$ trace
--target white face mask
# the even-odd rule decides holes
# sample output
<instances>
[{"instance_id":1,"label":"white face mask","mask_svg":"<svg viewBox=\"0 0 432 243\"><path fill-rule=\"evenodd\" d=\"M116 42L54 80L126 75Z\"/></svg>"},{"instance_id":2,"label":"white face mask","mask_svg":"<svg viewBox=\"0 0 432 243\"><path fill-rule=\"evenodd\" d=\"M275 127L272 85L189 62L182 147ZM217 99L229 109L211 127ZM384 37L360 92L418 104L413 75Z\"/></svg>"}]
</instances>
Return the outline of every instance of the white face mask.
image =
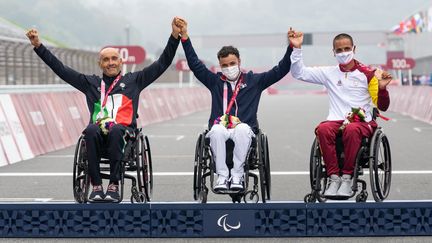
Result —
<instances>
[{"instance_id":1,"label":"white face mask","mask_svg":"<svg viewBox=\"0 0 432 243\"><path fill-rule=\"evenodd\" d=\"M348 52L344 52L335 54L335 56L338 62L343 65L347 64L353 59L354 53L353 51L346 51Z\"/></svg>"},{"instance_id":2,"label":"white face mask","mask_svg":"<svg viewBox=\"0 0 432 243\"><path fill-rule=\"evenodd\" d=\"M226 76L229 81L235 81L238 77L240 72L239 67L237 64L236 66L232 66L224 68L221 69L223 74Z\"/></svg>"}]
</instances>

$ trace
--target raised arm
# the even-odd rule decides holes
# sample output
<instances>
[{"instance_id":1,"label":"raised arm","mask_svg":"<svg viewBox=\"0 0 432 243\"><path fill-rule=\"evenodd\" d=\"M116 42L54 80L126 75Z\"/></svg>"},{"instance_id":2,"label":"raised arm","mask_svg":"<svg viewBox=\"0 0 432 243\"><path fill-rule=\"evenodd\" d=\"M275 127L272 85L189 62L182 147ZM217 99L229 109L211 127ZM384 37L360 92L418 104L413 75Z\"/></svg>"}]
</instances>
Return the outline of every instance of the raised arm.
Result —
<instances>
[{"instance_id":1,"label":"raised arm","mask_svg":"<svg viewBox=\"0 0 432 243\"><path fill-rule=\"evenodd\" d=\"M180 30L175 24L175 17L172 22L172 32L168 40L168 42L164 50L159 59L154 62L150 65L138 73L138 84L140 87L142 89L149 85L162 75L171 64L174 58L177 49L179 44L179 36Z\"/></svg>"},{"instance_id":2,"label":"raised arm","mask_svg":"<svg viewBox=\"0 0 432 243\"><path fill-rule=\"evenodd\" d=\"M312 83L323 84L326 80L326 79L322 72L321 68L317 68L305 67L303 62L302 51L301 46L303 42L303 33L294 31L290 27L290 31L288 33L288 37L291 44L294 47L291 56L291 73L294 78L304 81Z\"/></svg>"},{"instance_id":3,"label":"raised arm","mask_svg":"<svg viewBox=\"0 0 432 243\"><path fill-rule=\"evenodd\" d=\"M181 29L181 38L183 47L189 67L194 74L197 79L201 82L208 88L215 84L212 80L216 78L216 74L210 71L200 60L196 54L188 35L187 27L187 23L184 19L178 18L177 20L177 24Z\"/></svg>"},{"instance_id":4,"label":"raised arm","mask_svg":"<svg viewBox=\"0 0 432 243\"><path fill-rule=\"evenodd\" d=\"M88 83L84 74L80 73L65 65L52 54L40 41L38 31L35 29L30 29L26 34L34 48L34 50L39 57L63 80L84 93L87 88Z\"/></svg>"},{"instance_id":5,"label":"raised arm","mask_svg":"<svg viewBox=\"0 0 432 243\"><path fill-rule=\"evenodd\" d=\"M293 50L291 46L292 45L289 45L286 51L284 56L277 66L274 67L270 70L261 74L262 76L259 83L263 90L275 83L281 79L290 71L291 63L290 56Z\"/></svg>"},{"instance_id":6,"label":"raised arm","mask_svg":"<svg viewBox=\"0 0 432 243\"><path fill-rule=\"evenodd\" d=\"M386 71L383 71L379 69L377 69L374 73L373 77L369 83L369 85L368 89L370 96L371 94L372 101L377 108L382 111L386 111L388 108L390 104L390 99L389 94L386 88L389 83L390 83L392 79L392 75Z\"/></svg>"}]
</instances>

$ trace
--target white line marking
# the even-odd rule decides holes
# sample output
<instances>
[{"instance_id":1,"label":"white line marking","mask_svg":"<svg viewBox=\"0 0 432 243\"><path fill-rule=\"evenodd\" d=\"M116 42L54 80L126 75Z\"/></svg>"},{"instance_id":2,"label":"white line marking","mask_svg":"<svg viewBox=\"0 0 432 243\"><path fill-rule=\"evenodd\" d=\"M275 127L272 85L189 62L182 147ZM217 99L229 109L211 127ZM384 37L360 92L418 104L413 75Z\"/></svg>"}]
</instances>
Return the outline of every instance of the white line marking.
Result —
<instances>
[{"instance_id":1,"label":"white line marking","mask_svg":"<svg viewBox=\"0 0 432 243\"><path fill-rule=\"evenodd\" d=\"M193 126L191 127L205 127L208 125L204 123L188 123L182 124L174 123L172 124L158 124L161 126L166 126L170 127L174 126L187 127Z\"/></svg>"},{"instance_id":2,"label":"white line marking","mask_svg":"<svg viewBox=\"0 0 432 243\"><path fill-rule=\"evenodd\" d=\"M176 139L176 141L180 141L181 140L186 136L182 135L180 137L179 135Z\"/></svg>"},{"instance_id":3,"label":"white line marking","mask_svg":"<svg viewBox=\"0 0 432 243\"><path fill-rule=\"evenodd\" d=\"M37 156L37 158L72 158L75 156L73 155L39 155L41 156Z\"/></svg>"},{"instance_id":4,"label":"white line marking","mask_svg":"<svg viewBox=\"0 0 432 243\"><path fill-rule=\"evenodd\" d=\"M3 172L5 173L0 173L0 177L47 177L51 176L53 177L72 176L72 172ZM392 174L404 174L408 175L425 174L432 174L432 170L405 170L401 171L392 171ZM193 176L193 172L154 172L153 175L156 176ZM275 171L270 173L273 175L278 176L283 175L309 175L309 171ZM127 174L133 175L137 174L134 172L128 172ZM369 174L369 170L364 170L364 174Z\"/></svg>"},{"instance_id":5,"label":"white line marking","mask_svg":"<svg viewBox=\"0 0 432 243\"><path fill-rule=\"evenodd\" d=\"M194 155L156 155L152 154L152 158L194 158ZM40 155L42 156L38 156L38 158L74 158L74 155Z\"/></svg>"},{"instance_id":6,"label":"white line marking","mask_svg":"<svg viewBox=\"0 0 432 243\"><path fill-rule=\"evenodd\" d=\"M174 138L178 139L176 138L183 136L184 138L184 135L148 135L149 138Z\"/></svg>"},{"instance_id":7,"label":"white line marking","mask_svg":"<svg viewBox=\"0 0 432 243\"><path fill-rule=\"evenodd\" d=\"M413 129L418 132L420 132L424 130L428 130L432 129L432 126L428 127L414 127Z\"/></svg>"},{"instance_id":8,"label":"white line marking","mask_svg":"<svg viewBox=\"0 0 432 243\"><path fill-rule=\"evenodd\" d=\"M53 198L0 198L0 202L19 202L26 201L43 202L47 202L53 200Z\"/></svg>"}]
</instances>

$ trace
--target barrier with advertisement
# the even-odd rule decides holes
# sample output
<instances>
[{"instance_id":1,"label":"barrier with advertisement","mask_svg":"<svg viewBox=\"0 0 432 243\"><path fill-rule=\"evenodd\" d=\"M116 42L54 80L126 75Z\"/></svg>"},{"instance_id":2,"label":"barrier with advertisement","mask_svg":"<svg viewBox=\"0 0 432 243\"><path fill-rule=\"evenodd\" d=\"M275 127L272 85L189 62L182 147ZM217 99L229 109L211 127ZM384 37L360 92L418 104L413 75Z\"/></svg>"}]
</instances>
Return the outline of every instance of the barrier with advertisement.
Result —
<instances>
[{"instance_id":1,"label":"barrier with advertisement","mask_svg":"<svg viewBox=\"0 0 432 243\"><path fill-rule=\"evenodd\" d=\"M432 124L432 87L424 86L389 86L390 100L391 100L389 110L407 115L419 120Z\"/></svg>"}]
</instances>

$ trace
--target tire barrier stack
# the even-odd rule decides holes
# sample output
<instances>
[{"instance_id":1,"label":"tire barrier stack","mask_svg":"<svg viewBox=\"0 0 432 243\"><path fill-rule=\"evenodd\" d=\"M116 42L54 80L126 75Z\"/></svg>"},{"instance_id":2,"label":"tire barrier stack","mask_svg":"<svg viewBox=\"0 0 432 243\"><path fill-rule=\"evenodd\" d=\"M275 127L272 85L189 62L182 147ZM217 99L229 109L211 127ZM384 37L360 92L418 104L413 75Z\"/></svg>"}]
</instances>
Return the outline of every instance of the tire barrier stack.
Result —
<instances>
[{"instance_id":1,"label":"tire barrier stack","mask_svg":"<svg viewBox=\"0 0 432 243\"><path fill-rule=\"evenodd\" d=\"M64 148L75 144L82 131L88 123L89 116L85 98L79 91L63 91L59 92L13 93L0 95L0 166L6 165L32 158L38 155ZM153 123L171 119L205 109L210 108L210 97L206 89L199 87L193 88L151 88L143 91L140 98L138 126L143 126Z\"/></svg>"},{"instance_id":2,"label":"tire barrier stack","mask_svg":"<svg viewBox=\"0 0 432 243\"><path fill-rule=\"evenodd\" d=\"M415 119L432 124L432 87L426 86L393 86L389 88L390 98L391 100L389 110L413 117Z\"/></svg>"}]
</instances>

